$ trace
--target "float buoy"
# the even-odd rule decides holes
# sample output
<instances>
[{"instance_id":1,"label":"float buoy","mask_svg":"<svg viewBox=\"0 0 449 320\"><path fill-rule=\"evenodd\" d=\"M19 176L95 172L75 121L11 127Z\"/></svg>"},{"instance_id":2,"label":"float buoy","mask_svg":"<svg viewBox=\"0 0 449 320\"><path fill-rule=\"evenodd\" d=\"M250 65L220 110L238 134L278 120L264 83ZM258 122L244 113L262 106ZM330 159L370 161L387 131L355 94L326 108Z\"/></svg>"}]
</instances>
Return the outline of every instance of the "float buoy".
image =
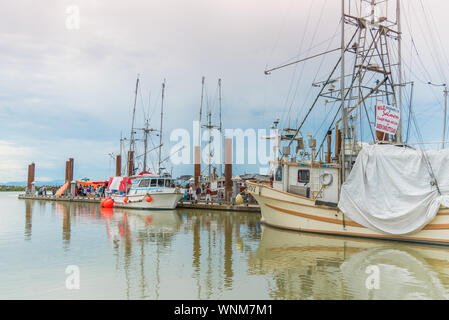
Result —
<instances>
[{"instance_id":1,"label":"float buoy","mask_svg":"<svg viewBox=\"0 0 449 320\"><path fill-rule=\"evenodd\" d=\"M125 197L124 199L124 203L127 203L129 201L128 197Z\"/></svg>"},{"instance_id":2,"label":"float buoy","mask_svg":"<svg viewBox=\"0 0 449 320\"><path fill-rule=\"evenodd\" d=\"M152 201L152 197L151 196L147 196L145 200L148 202L151 202Z\"/></svg>"},{"instance_id":3,"label":"float buoy","mask_svg":"<svg viewBox=\"0 0 449 320\"><path fill-rule=\"evenodd\" d=\"M107 208L112 208L114 205L114 201L111 199L106 199L104 203L104 207Z\"/></svg>"}]
</instances>

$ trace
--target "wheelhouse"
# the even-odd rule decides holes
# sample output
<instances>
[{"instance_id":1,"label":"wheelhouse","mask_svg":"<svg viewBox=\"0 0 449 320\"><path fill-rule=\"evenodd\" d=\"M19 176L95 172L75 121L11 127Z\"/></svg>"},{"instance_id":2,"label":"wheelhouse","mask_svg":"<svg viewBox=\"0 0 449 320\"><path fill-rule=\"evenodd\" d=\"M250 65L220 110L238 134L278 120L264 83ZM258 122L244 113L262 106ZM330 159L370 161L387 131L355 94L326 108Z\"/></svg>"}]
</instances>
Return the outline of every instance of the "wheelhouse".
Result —
<instances>
[{"instance_id":1,"label":"wheelhouse","mask_svg":"<svg viewBox=\"0 0 449 320\"><path fill-rule=\"evenodd\" d=\"M137 179L133 185L133 188L169 188L174 187L174 183L173 179L166 177L145 177L147 178L142 178L138 180Z\"/></svg>"}]
</instances>

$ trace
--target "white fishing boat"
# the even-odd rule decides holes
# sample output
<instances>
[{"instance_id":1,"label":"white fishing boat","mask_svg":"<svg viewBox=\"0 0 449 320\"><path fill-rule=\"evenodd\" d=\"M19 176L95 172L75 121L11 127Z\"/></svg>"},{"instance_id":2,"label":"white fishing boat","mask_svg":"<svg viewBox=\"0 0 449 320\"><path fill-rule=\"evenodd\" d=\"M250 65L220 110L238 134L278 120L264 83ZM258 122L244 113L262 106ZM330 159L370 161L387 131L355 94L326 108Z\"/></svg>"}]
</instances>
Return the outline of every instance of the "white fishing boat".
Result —
<instances>
[{"instance_id":1,"label":"white fishing boat","mask_svg":"<svg viewBox=\"0 0 449 320\"><path fill-rule=\"evenodd\" d=\"M273 161L273 182L271 186L248 182L248 190L260 204L263 223L273 227L304 232L449 245L449 150L443 148L446 134L444 125L442 148L438 150L417 149L403 140L401 116L402 105L402 88L406 86L401 69L401 52L400 1L393 2L394 10L378 10L380 6L391 6L392 1L358 1L351 11L348 0L342 0L341 39L340 58L328 78L316 87L321 87L320 91L301 124L295 130L290 129L276 135L278 154ZM329 129L323 132L323 141L317 150L316 137L309 137L308 149L304 144L301 128L313 109L324 99L336 101L335 115ZM363 120L369 127L370 139L364 141L357 127ZM385 16L377 16L375 12L396 12L396 17L392 19ZM347 25L355 29L350 39L345 39L345 29ZM351 64L349 76L345 72L345 62ZM296 154L291 157L291 149L296 143ZM390 54L391 48L396 48L397 55ZM334 74L340 68L340 77ZM269 74L278 67L264 72ZM375 115L375 122L368 120ZM328 152L323 152L326 143ZM416 127L416 119L412 119ZM335 87L340 82L340 88Z\"/></svg>"},{"instance_id":2,"label":"white fishing boat","mask_svg":"<svg viewBox=\"0 0 449 320\"><path fill-rule=\"evenodd\" d=\"M152 209L156 210L165 209L171 210L176 208L177 204L184 194L175 185L171 175L162 164L170 158L162 159L162 151L163 141L162 137L163 129L163 119L165 84L165 79L162 84L161 91L161 104L160 129L149 128L150 118L145 119L145 124L144 128L135 128L135 121L136 105L139 86L139 76L136 81L136 86L129 146L127 164L126 163L128 176L119 176L122 170L117 170L117 176L110 179L108 186L107 193L113 200L113 207L124 207L134 209ZM147 171L148 167L147 155L154 149L159 149L158 154L157 167L153 169L156 174ZM142 154L136 157L135 153L137 149L135 135L137 129L143 132L143 147ZM148 143L149 133L156 132L159 138L159 145L148 151ZM141 173L136 174L137 166L135 160L140 157L143 158ZM121 139L121 145L120 150L123 149L122 145L123 139ZM121 151L120 153L120 162L121 160Z\"/></svg>"},{"instance_id":3,"label":"white fishing boat","mask_svg":"<svg viewBox=\"0 0 449 320\"><path fill-rule=\"evenodd\" d=\"M111 197L114 201L114 207L122 207L140 209L152 209L154 210L167 209L171 210L176 208L177 204L184 194L175 186L173 180L170 175L143 174L135 177L130 177L131 185L126 193L118 194L120 193L112 194ZM114 186L114 179L112 183Z\"/></svg>"}]
</instances>

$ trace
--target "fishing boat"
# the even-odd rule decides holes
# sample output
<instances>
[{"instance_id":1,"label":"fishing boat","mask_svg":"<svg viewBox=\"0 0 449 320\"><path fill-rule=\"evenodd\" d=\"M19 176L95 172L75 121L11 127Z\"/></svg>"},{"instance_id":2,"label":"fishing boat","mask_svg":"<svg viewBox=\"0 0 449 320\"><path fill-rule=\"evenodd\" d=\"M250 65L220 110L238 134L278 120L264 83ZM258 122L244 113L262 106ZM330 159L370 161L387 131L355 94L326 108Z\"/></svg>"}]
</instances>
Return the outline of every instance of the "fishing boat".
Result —
<instances>
[{"instance_id":1,"label":"fishing boat","mask_svg":"<svg viewBox=\"0 0 449 320\"><path fill-rule=\"evenodd\" d=\"M119 194L114 194L111 196L114 201L114 207L121 207L139 209L150 209L157 210L166 209L171 210L176 208L177 204L184 194L180 192L179 188L175 187L173 180L169 174L161 175L145 173L144 174L132 177L130 177L131 185L126 193ZM112 188L118 184L124 184L113 180L111 184ZM127 184L125 180L125 185Z\"/></svg>"},{"instance_id":2,"label":"fishing boat","mask_svg":"<svg viewBox=\"0 0 449 320\"><path fill-rule=\"evenodd\" d=\"M409 84L403 81L401 65L401 46L400 1L371 1L359 0L355 6L346 5L355 1L341 0L341 47L322 54L339 51L341 56L327 79L313 86L321 89L298 128L278 130L272 138L276 140L277 153L271 163L273 170L273 181L270 186L248 182L248 191L260 205L263 223L273 227L303 232L443 245L449 245L449 150L444 148L446 132L444 126L442 147L438 150L417 148L403 139L402 120L403 110L402 95L403 87ZM323 139L318 148L316 137L308 136L308 147L301 131L311 112L325 98L325 102L333 100L338 108L330 111L333 120L328 129L322 132ZM370 137L364 141L358 127L359 123L366 123ZM396 17L379 16L376 12L396 12ZM346 38L346 25L353 30L351 39ZM377 7L393 5L395 10L385 10ZM264 71L267 74L292 63ZM350 63L350 72L345 74L345 68ZM296 153L292 155L291 150L296 144ZM390 54L394 47L396 54ZM327 153L323 149L327 143ZM335 75L340 68L340 75Z\"/></svg>"},{"instance_id":3,"label":"fishing boat","mask_svg":"<svg viewBox=\"0 0 449 320\"><path fill-rule=\"evenodd\" d=\"M161 93L160 129L156 130L149 127L149 118L145 120L145 124L144 128L135 128L135 115L137 98L139 86L139 77L137 77L130 138L130 143L128 151L127 172L128 176L122 176L117 169L117 177L111 177L108 186L108 194L112 198L114 207L122 207L138 209L155 209L153 210L167 209L171 210L176 208L177 204L183 195L175 185L171 175L163 165L168 158L162 160L162 153L163 139L162 141L165 85L165 79L162 84ZM143 157L142 170L139 174L136 174L137 167L135 163L136 142L135 133L137 129L143 131L143 154L139 156ZM148 172L147 154L155 149L159 149L158 156L157 167L153 169L155 173ZM159 145L148 151L148 135L153 132L157 132L159 139ZM123 141L121 138L121 151Z\"/></svg>"}]
</instances>

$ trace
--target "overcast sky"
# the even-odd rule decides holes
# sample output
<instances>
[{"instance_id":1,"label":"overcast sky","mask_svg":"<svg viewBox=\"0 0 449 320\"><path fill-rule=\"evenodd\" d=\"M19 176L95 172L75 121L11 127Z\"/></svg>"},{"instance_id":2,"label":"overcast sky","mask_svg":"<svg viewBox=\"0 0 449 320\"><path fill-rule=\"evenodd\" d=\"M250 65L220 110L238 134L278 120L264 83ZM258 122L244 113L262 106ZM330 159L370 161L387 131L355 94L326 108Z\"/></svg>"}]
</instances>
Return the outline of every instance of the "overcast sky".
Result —
<instances>
[{"instance_id":1,"label":"overcast sky","mask_svg":"<svg viewBox=\"0 0 449 320\"><path fill-rule=\"evenodd\" d=\"M275 118L280 118L286 126L289 117L294 121L301 118L316 93L310 84L315 80L322 80L336 61L336 55L310 61L304 66L290 67L267 76L263 72L267 66L274 66L339 46L340 0L126 0L55 0L35 1L15 0L2 3L0 7L0 182L26 180L26 168L33 160L36 164L36 179L42 181L63 179L65 162L70 157L75 157L75 178L103 179L113 174L113 165L109 153L118 153L120 135L129 137L136 76L140 73L141 87L138 97L136 124L142 127L144 112L149 113L152 127L159 128L160 84L166 79L164 131L165 135L165 157L170 151L169 133L176 128L192 129L192 121L198 119L202 76L206 77L206 103L216 112L218 104L217 81L221 77L223 88L223 123L225 128L268 128ZM427 81L438 83L446 82L449 41L445 34L448 24L446 14L449 5L442 0L407 0L404 10L404 33L411 28L414 44L404 36L405 73L407 80L415 81L414 105L425 140L441 141L443 95L442 88L426 86ZM304 133L315 132L322 122L322 115L331 111L332 106L324 106L313 115ZM71 28L66 24L74 6L79 10L79 28ZM175 168L174 175L192 173L192 166ZM257 171L257 166L235 167L235 172Z\"/></svg>"}]
</instances>

